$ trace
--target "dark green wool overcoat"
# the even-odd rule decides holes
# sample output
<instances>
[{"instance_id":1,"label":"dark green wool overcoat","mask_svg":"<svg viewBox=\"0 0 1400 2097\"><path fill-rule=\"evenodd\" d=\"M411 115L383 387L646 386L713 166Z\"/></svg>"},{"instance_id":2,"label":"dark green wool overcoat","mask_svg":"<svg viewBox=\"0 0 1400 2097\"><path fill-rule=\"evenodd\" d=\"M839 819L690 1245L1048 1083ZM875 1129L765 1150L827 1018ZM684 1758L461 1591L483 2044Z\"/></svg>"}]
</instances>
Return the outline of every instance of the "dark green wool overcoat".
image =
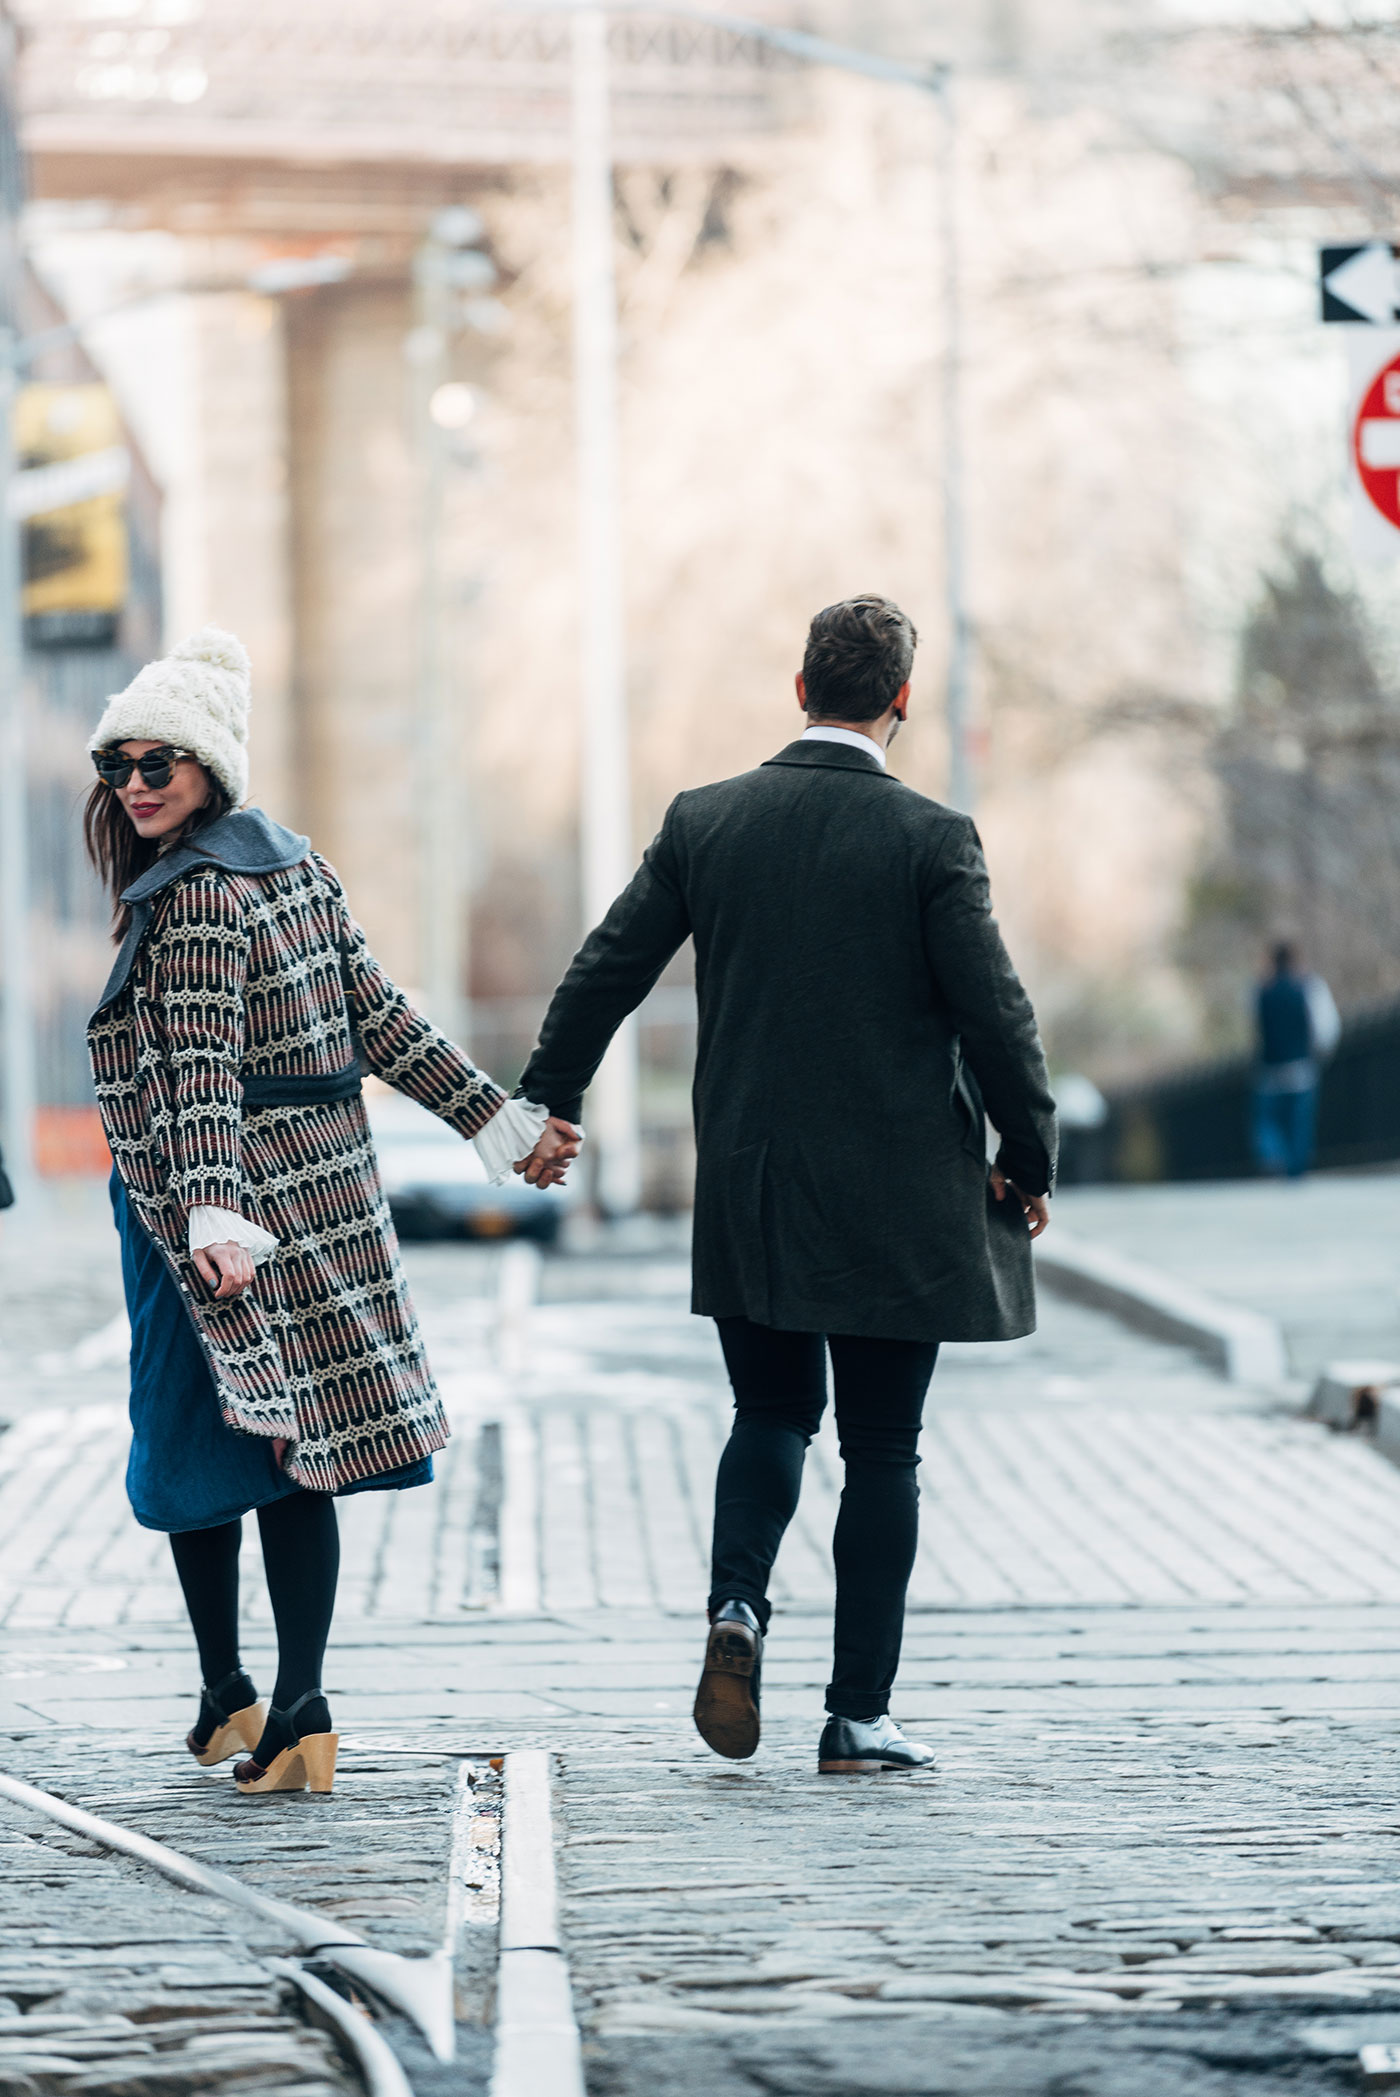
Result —
<instances>
[{"instance_id":1,"label":"dark green wool overcoat","mask_svg":"<svg viewBox=\"0 0 1400 2097\"><path fill-rule=\"evenodd\" d=\"M972 820L909 789L852 745L800 740L754 771L678 795L634 879L581 948L553 999L520 1090L572 1119L618 1023L641 1001L688 935L695 940L699 1027L694 1098L698 1158L694 1238L694 1310L717 1318L736 1314L781 1329L925 1341L1010 1339L1035 1329L1029 1234L1018 1204L990 1195L983 1108L1000 1136L999 1163L1026 1193L1046 1193L1055 1171L1055 1113L1033 1012L992 919L986 867Z\"/></svg>"}]
</instances>

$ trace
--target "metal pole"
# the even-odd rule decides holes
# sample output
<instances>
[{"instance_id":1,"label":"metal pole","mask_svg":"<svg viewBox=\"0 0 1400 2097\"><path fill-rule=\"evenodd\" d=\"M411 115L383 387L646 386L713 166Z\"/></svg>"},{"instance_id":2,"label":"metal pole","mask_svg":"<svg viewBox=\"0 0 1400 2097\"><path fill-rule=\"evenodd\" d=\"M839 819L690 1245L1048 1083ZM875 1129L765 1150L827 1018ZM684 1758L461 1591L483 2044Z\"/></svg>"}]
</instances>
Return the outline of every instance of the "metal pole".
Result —
<instances>
[{"instance_id":1,"label":"metal pole","mask_svg":"<svg viewBox=\"0 0 1400 2097\"><path fill-rule=\"evenodd\" d=\"M953 72L948 65L916 66L723 9L665 0L612 0L613 12L657 12L726 29L788 53L806 63L827 66L891 84L911 86L940 98L942 123L939 170L943 305L945 328L941 412L943 458L944 591L949 634L945 705L949 747L948 799L960 809L971 809L975 791L969 736L972 638L966 603L961 390L961 296L957 210L956 155L957 135ZM579 143L583 100L581 50L588 34L601 38L601 30L584 31L583 25L605 20L597 9L563 0L571 9L575 57L575 178L577 255L582 156ZM555 12L562 0L510 0L507 10ZM600 71L606 64L605 44L595 63ZM606 126L606 106L598 121Z\"/></svg>"},{"instance_id":2,"label":"metal pole","mask_svg":"<svg viewBox=\"0 0 1400 2097\"><path fill-rule=\"evenodd\" d=\"M957 125L952 75L946 72L939 80L941 115L939 167L944 335L941 406L943 469L944 580L948 644L945 703L948 746L948 801L958 810L970 811L976 796L969 737L971 639L965 594L964 501L961 380L961 293L957 203Z\"/></svg>"},{"instance_id":3,"label":"metal pole","mask_svg":"<svg viewBox=\"0 0 1400 2097\"><path fill-rule=\"evenodd\" d=\"M432 418L432 398L446 376L446 321L441 245L430 237L419 250L416 260L418 319L412 338L414 390L413 408L419 471L420 531L419 670L417 741L419 804L423 812L419 861L420 900L419 917L422 994L429 1014L448 1034L464 1038L463 985L465 926L462 891L464 806L459 784L444 647L443 562L444 457L442 437Z\"/></svg>"},{"instance_id":4,"label":"metal pole","mask_svg":"<svg viewBox=\"0 0 1400 2097\"><path fill-rule=\"evenodd\" d=\"M588 6L572 14L573 98L573 284L580 558L582 912L588 925L596 924L633 871L620 548L616 304L606 11ZM638 1058L636 1019L629 1019L616 1035L589 1094L589 1141L596 1146L595 1195L605 1214L634 1212L641 1199Z\"/></svg>"},{"instance_id":5,"label":"metal pole","mask_svg":"<svg viewBox=\"0 0 1400 2097\"><path fill-rule=\"evenodd\" d=\"M7 1166L21 1196L32 1189L35 1171L36 1068L32 980L20 525L10 512L9 498L14 476L14 407L17 382L15 330L0 328L0 997L2 1001L4 1147Z\"/></svg>"}]
</instances>

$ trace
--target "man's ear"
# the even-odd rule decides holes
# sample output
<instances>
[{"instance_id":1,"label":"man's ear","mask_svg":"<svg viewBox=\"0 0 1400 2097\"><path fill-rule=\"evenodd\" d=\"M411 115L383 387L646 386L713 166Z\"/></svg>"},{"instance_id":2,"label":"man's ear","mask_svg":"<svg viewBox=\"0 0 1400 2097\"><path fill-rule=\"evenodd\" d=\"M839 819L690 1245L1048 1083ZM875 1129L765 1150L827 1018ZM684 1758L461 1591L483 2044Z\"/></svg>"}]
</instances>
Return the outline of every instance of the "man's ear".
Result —
<instances>
[{"instance_id":1,"label":"man's ear","mask_svg":"<svg viewBox=\"0 0 1400 2097\"><path fill-rule=\"evenodd\" d=\"M796 694L800 708L805 712L807 708L807 694L804 675L800 672L796 674L795 683Z\"/></svg>"},{"instance_id":2,"label":"man's ear","mask_svg":"<svg viewBox=\"0 0 1400 2097\"><path fill-rule=\"evenodd\" d=\"M902 722L907 721L907 715L911 686L911 680L906 680L896 695L892 705L893 710Z\"/></svg>"}]
</instances>

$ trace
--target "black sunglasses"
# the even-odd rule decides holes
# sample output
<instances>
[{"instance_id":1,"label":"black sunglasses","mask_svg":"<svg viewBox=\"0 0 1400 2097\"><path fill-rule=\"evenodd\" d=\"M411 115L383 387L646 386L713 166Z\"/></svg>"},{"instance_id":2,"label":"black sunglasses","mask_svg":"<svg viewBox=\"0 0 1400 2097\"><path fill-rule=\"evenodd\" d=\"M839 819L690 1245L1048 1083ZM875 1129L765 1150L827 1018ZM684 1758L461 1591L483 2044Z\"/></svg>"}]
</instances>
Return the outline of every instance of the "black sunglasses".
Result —
<instances>
[{"instance_id":1,"label":"black sunglasses","mask_svg":"<svg viewBox=\"0 0 1400 2097\"><path fill-rule=\"evenodd\" d=\"M169 784L176 764L193 753L168 746L157 746L138 758L127 757L118 749L107 749L93 753L95 768L102 782L112 788L125 787L138 769L144 784L159 791Z\"/></svg>"}]
</instances>

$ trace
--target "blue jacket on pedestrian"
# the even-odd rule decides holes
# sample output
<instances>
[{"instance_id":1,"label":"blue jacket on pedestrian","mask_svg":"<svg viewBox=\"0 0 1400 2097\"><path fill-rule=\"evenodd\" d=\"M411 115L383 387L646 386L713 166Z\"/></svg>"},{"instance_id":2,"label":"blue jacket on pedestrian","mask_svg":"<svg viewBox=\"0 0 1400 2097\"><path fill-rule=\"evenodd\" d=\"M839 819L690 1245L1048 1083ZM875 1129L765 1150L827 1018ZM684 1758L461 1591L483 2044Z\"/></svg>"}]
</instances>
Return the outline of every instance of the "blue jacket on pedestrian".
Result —
<instances>
[{"instance_id":1,"label":"blue jacket on pedestrian","mask_svg":"<svg viewBox=\"0 0 1400 2097\"><path fill-rule=\"evenodd\" d=\"M1257 1012L1260 1060L1265 1066L1296 1063L1310 1058L1314 1052L1312 1019L1303 980L1287 973L1279 973L1260 986L1257 997Z\"/></svg>"}]
</instances>

